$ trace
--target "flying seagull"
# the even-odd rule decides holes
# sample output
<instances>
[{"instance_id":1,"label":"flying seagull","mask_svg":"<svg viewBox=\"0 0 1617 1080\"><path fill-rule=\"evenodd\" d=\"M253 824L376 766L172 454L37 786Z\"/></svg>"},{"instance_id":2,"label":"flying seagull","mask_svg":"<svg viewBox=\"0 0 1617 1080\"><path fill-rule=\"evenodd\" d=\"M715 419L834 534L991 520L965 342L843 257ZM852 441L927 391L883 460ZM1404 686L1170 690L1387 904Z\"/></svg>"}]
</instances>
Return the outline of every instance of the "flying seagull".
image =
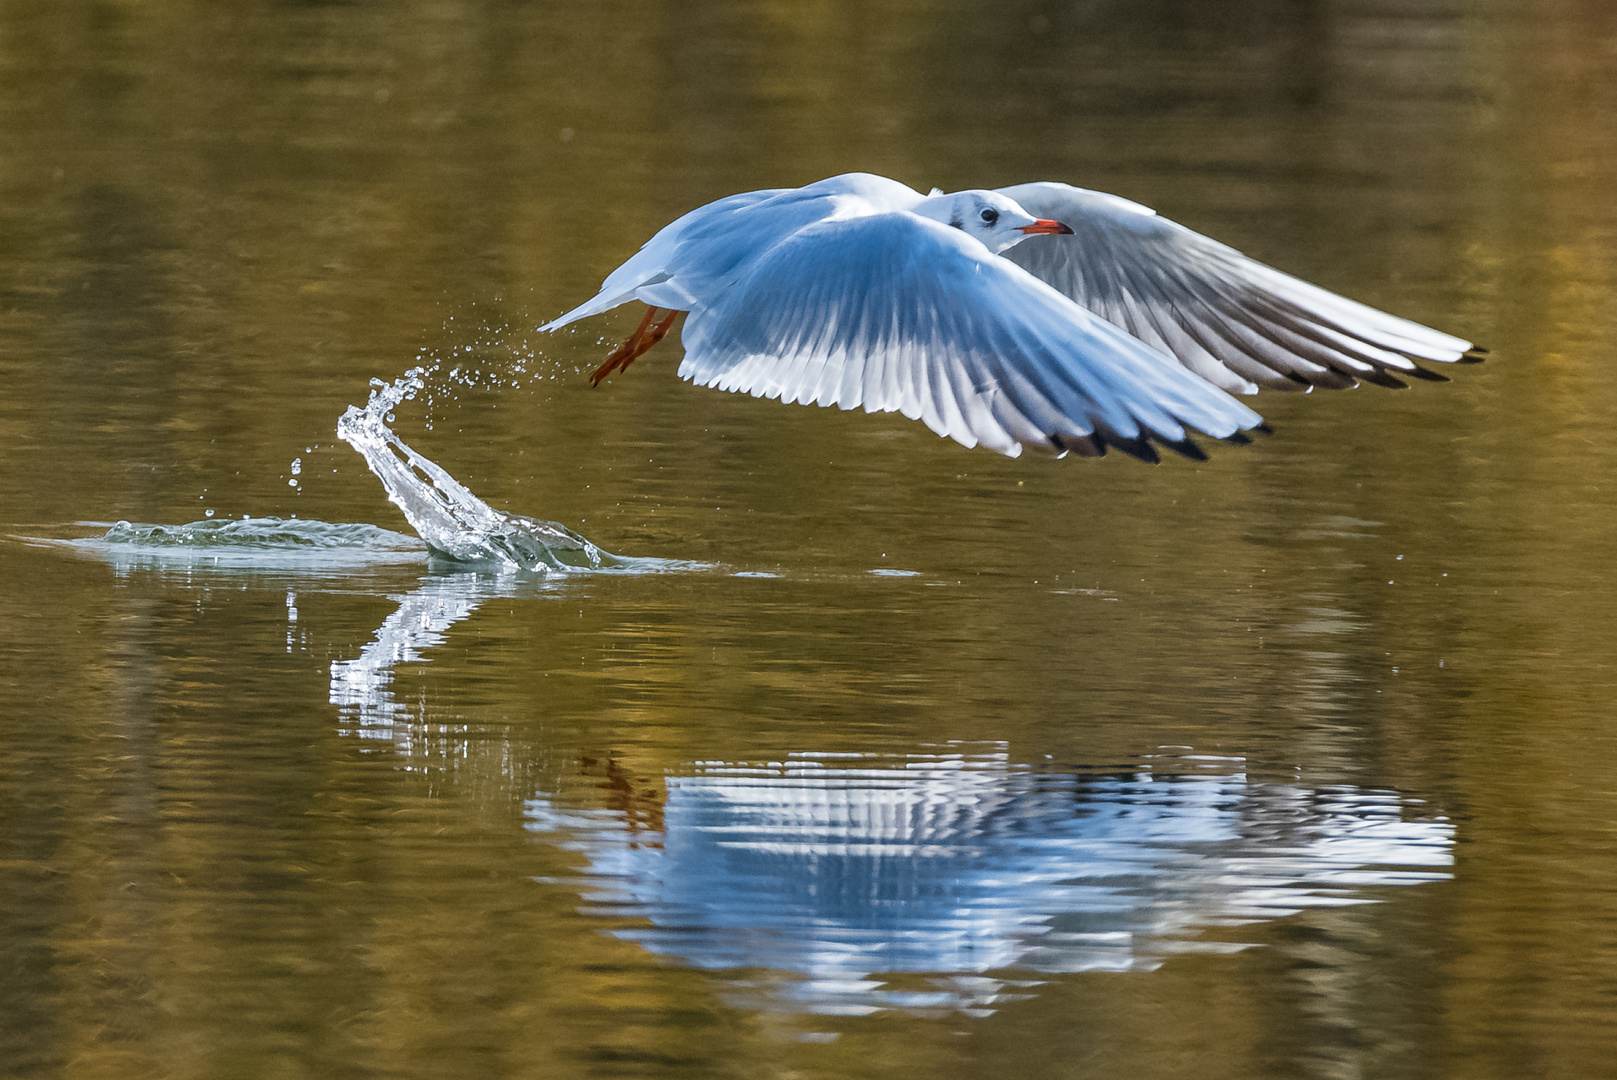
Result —
<instances>
[{"instance_id":1,"label":"flying seagull","mask_svg":"<svg viewBox=\"0 0 1617 1080\"><path fill-rule=\"evenodd\" d=\"M682 378L698 384L790 402L903 414L968 447L981 445L1002 453L1101 456L1111 447L1156 462L1158 445L1204 460L1190 432L1242 443L1263 419L1231 395L1274 389L1346 388L1360 381L1401 388L1406 378L1447 381L1423 363L1475 362L1485 353L1469 342L1374 309L1287 275L1123 198L1052 182L924 195L895 180L854 172L794 189L768 189L729 196L691 211L661 230L605 280L597 296L539 329L548 332L636 299L650 308L636 331L591 376L592 385L626 367L662 338L684 310Z\"/></svg>"}]
</instances>

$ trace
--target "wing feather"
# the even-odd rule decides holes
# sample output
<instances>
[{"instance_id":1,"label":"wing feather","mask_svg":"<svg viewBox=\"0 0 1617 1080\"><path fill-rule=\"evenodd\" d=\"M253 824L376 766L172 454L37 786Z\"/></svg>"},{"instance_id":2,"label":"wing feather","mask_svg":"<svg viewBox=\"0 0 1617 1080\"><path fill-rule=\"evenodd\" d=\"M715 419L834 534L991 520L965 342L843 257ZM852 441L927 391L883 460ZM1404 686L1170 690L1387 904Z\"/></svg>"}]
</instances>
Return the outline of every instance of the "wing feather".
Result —
<instances>
[{"instance_id":1,"label":"wing feather","mask_svg":"<svg viewBox=\"0 0 1617 1080\"><path fill-rule=\"evenodd\" d=\"M1396 375L1442 378L1420 368L1418 361L1453 362L1471 358L1472 343L1350 300L1285 274L1122 198L1055 183L1034 183L999 189L1035 216L1058 219L1073 229L1073 236L1045 237L1013 247L1003 255L1074 301L1180 360L1187 368L1226 390L1251 393L1261 386L1278 389L1351 387L1361 380L1392 386L1405 385Z\"/></svg>"},{"instance_id":2,"label":"wing feather","mask_svg":"<svg viewBox=\"0 0 1617 1080\"><path fill-rule=\"evenodd\" d=\"M1220 439L1262 423L1256 414L1141 341L1130 337L958 231L915 215L895 212L815 222L757 250L713 288L705 303L694 306L683 332L686 355L679 374L699 384L787 401L900 413L968 446L981 444L1014 456L1026 448L1045 453L1100 453L1109 445L1152 457L1149 441L1183 448L1190 427Z\"/></svg>"}]
</instances>

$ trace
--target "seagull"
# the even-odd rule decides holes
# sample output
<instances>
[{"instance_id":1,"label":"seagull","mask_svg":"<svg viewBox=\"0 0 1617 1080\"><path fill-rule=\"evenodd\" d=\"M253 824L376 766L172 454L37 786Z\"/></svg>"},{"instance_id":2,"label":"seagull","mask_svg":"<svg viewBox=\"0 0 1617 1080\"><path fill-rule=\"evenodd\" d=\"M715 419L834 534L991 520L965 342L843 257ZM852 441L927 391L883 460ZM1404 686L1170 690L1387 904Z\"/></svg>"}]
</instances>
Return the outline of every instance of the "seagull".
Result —
<instances>
[{"instance_id":1,"label":"seagull","mask_svg":"<svg viewBox=\"0 0 1617 1080\"><path fill-rule=\"evenodd\" d=\"M788 402L902 414L969 448L982 445L1006 455L1101 456L1110 448L1155 463L1160 446L1205 461L1191 432L1234 443L1265 427L1260 416L1234 397L1268 389L1348 388L1363 382L1403 388L1403 377L1447 382L1424 363L1477 362L1485 352L1466 341L1311 286L1121 197L1051 182L926 195L890 178L855 172L793 189L770 189L732 195L693 210L665 227L606 278L597 296L538 329L548 332L637 299L649 307L637 329L591 376L592 385L627 367L665 336L685 311L679 376L700 385Z\"/></svg>"}]
</instances>

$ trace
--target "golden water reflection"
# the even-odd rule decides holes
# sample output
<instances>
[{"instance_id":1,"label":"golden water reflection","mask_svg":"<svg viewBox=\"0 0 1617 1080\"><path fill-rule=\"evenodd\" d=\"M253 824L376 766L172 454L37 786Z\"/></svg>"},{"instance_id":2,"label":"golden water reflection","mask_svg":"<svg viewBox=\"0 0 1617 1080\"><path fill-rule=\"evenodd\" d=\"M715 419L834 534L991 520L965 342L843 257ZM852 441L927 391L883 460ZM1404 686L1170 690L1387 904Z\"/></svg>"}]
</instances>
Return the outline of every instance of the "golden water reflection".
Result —
<instances>
[{"instance_id":1,"label":"golden water reflection","mask_svg":"<svg viewBox=\"0 0 1617 1080\"><path fill-rule=\"evenodd\" d=\"M615 552L713 563L709 573L509 586L402 565L181 567L0 542L0 1064L15 1075L949 1076L1590 1076L1614 1057L1611 695L1617 517L1612 497L1617 206L1617 18L1608 2L897 4L291 4L9 3L0 15L0 533L63 539L78 521L195 522L203 513L404 526L332 426L368 385L426 360L484 371L399 414L399 431L493 505L567 523ZM910 423L697 393L672 378L673 352L598 393L581 381L618 323L539 343L530 328L590 294L602 275L675 214L720 195L858 168L942 188L1053 178L1119 192L1308 279L1490 345L1495 358L1444 386L1259 400L1277 435L1195 465L1033 468L944 445ZM1152 970L898 972L859 994L945 995L860 1017L791 1011L806 976L779 945L780 969L705 968L753 903L713 897L721 918L691 921L653 873L705 798L751 828L791 754L856 754L877 773L952 744L1005 755L973 773L1008 821L1061 848L1082 841L1076 810L1116 807L1156 753L1215 755L1226 763L1162 786L1225 792L1213 823L1351 792L1406 828L1453 831L1451 879L1354 891L1374 900L1184 935L1257 948L1174 954ZM608 859L629 859L631 913L581 911L580 890ZM427 637L378 657L417 600ZM1160 911L1175 877L1158 872L1129 911ZM1238 890L1213 881L1183 910L1213 912ZM705 773L755 767L744 799ZM538 832L544 814L585 815L589 829ZM993 992L991 1017L953 1009Z\"/></svg>"}]
</instances>

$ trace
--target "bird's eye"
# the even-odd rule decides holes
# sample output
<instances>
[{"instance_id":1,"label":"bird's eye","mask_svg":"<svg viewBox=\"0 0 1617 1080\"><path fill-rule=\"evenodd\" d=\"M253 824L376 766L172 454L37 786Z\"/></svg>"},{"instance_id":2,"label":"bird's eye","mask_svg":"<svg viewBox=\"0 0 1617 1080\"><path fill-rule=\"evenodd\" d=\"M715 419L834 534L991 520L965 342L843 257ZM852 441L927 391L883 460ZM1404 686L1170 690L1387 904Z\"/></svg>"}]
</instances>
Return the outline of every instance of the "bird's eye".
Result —
<instances>
[{"instance_id":1,"label":"bird's eye","mask_svg":"<svg viewBox=\"0 0 1617 1080\"><path fill-rule=\"evenodd\" d=\"M999 213L996 209L986 208L981 211L980 218L986 224L990 226L994 225L998 221Z\"/></svg>"}]
</instances>

